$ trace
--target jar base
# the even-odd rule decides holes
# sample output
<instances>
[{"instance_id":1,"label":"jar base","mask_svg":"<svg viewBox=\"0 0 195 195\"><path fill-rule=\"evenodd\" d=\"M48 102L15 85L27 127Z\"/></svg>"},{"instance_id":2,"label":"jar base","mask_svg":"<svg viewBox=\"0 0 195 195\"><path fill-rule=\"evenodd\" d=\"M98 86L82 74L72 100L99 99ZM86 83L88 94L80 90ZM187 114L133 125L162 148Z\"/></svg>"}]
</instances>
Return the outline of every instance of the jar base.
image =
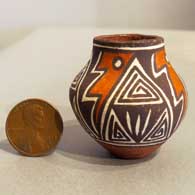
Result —
<instances>
[{"instance_id":1,"label":"jar base","mask_svg":"<svg viewBox=\"0 0 195 195\"><path fill-rule=\"evenodd\" d=\"M161 144L150 146L138 147L122 147L109 144L104 144L106 143L99 142L102 146L112 154L117 157L119 158L126 159L138 159L145 158L150 155L151 155L156 151L158 150L161 145Z\"/></svg>"}]
</instances>

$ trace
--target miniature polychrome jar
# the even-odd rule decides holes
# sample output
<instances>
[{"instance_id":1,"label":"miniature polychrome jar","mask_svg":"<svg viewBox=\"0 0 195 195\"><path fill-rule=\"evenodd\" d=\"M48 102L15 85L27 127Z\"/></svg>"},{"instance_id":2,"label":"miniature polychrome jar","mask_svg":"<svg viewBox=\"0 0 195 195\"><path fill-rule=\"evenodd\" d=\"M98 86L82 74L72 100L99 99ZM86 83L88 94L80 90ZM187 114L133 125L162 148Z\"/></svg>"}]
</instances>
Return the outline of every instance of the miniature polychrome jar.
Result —
<instances>
[{"instance_id":1,"label":"miniature polychrome jar","mask_svg":"<svg viewBox=\"0 0 195 195\"><path fill-rule=\"evenodd\" d=\"M95 37L93 43L93 49L91 58L87 64L76 77L72 83L70 89L70 101L74 112L82 127L99 143L113 154L122 158L141 158L150 154L159 148L176 130L182 119L186 109L186 94L184 86L168 60L165 53L164 41L162 37L136 34L122 34L120 35L106 35Z\"/></svg>"}]
</instances>

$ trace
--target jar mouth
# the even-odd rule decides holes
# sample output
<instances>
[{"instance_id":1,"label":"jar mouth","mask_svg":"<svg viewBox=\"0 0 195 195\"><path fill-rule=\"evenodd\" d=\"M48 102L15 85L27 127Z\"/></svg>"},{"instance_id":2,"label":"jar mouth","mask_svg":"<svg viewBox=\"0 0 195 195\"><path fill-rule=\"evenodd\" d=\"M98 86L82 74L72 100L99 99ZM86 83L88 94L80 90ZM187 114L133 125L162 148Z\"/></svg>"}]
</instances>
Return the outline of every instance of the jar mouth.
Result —
<instances>
[{"instance_id":1,"label":"jar mouth","mask_svg":"<svg viewBox=\"0 0 195 195\"><path fill-rule=\"evenodd\" d=\"M116 34L112 35L104 35L96 36L93 41L95 43L93 44L98 44L110 46L128 47L135 47L152 46L157 45L163 43L164 43L164 39L162 37L154 35L135 34L134 34Z\"/></svg>"}]
</instances>

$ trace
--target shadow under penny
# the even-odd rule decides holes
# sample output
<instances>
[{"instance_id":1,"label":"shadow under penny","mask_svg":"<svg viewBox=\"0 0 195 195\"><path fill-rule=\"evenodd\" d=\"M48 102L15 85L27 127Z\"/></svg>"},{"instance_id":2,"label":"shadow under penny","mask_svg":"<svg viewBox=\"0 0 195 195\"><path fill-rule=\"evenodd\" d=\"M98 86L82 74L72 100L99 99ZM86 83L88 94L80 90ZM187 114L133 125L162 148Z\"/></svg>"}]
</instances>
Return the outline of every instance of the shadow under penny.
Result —
<instances>
[{"instance_id":1,"label":"shadow under penny","mask_svg":"<svg viewBox=\"0 0 195 195\"><path fill-rule=\"evenodd\" d=\"M141 163L149 160L153 158L158 152L158 151L143 159L130 160L122 159L115 157L106 150L100 145L93 140L82 128L78 123L77 121L68 121L64 122L64 132L59 144L58 143L57 151L67 157L73 158L73 159L85 162L92 164L113 165L119 166L123 165L127 165Z\"/></svg>"},{"instance_id":2,"label":"shadow under penny","mask_svg":"<svg viewBox=\"0 0 195 195\"><path fill-rule=\"evenodd\" d=\"M8 141L9 140L3 139L5 140L1 140L0 143L0 150L4 150L3 151L17 155L19 155L17 151L13 149L13 148Z\"/></svg>"}]
</instances>

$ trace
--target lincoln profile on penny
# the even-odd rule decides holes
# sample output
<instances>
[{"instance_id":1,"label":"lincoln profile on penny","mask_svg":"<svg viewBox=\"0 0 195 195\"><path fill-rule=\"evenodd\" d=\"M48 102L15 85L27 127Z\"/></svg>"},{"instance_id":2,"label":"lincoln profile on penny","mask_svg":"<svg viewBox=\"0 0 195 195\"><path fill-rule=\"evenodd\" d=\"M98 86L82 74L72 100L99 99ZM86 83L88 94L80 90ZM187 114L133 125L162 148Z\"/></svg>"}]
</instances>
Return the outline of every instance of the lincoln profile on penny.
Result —
<instances>
[{"instance_id":1,"label":"lincoln profile on penny","mask_svg":"<svg viewBox=\"0 0 195 195\"><path fill-rule=\"evenodd\" d=\"M32 105L28 105L24 108L23 113L23 119L27 127L36 128L40 129L43 128L47 121L45 120L47 120L43 110L42 106L35 104L30 104Z\"/></svg>"},{"instance_id":2,"label":"lincoln profile on penny","mask_svg":"<svg viewBox=\"0 0 195 195\"><path fill-rule=\"evenodd\" d=\"M48 120L46 114L45 116L43 107L37 104L28 104L24 107L23 114L24 127L26 130L30 135L29 137L28 135L28 149L32 151L35 146L32 146L38 144L40 149L45 149L45 148L48 144L47 140L45 140L44 135L48 130L47 123L48 125Z\"/></svg>"}]
</instances>

